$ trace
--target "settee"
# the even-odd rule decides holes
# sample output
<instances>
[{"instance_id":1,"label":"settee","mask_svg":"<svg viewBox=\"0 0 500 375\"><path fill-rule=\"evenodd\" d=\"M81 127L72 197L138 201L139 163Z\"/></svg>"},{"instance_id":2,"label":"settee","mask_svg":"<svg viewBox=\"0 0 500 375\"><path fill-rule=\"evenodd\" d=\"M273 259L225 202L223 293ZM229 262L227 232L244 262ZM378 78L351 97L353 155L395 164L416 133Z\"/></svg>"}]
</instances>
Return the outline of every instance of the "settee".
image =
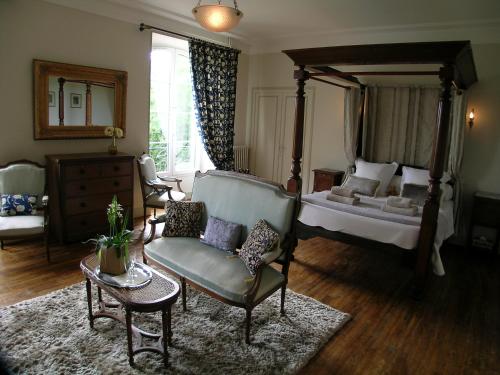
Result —
<instances>
[{"instance_id":1,"label":"settee","mask_svg":"<svg viewBox=\"0 0 500 375\"><path fill-rule=\"evenodd\" d=\"M239 257L202 243L199 238L181 237L165 237L155 238L156 225L165 221L165 216L150 220L151 228L150 234L145 243L143 253L144 261L154 264L179 277L181 284L183 310L186 311L186 283L197 289L202 291L219 300L246 310L246 329L245 334L246 342L250 344L250 335L251 315L253 308L272 294L281 288L281 311L283 315L289 265L293 248L296 243L294 232L297 204L296 195L285 192L281 185L247 175L231 172L215 171L204 173L197 172L194 180L192 201L203 202L204 206L202 218L202 233L210 216L242 225L241 239L238 248L243 243L254 225L259 219L263 219L279 234L280 240L277 249L263 255L263 262L253 277ZM272 261L281 264L281 271L271 266Z\"/></svg>"}]
</instances>

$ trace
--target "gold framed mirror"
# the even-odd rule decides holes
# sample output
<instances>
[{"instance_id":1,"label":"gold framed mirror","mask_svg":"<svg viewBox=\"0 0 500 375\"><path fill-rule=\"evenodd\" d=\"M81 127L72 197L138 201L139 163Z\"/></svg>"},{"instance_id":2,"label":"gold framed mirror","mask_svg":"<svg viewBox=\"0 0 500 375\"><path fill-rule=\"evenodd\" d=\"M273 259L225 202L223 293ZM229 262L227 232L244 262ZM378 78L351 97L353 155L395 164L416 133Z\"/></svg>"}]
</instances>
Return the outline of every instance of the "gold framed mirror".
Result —
<instances>
[{"instance_id":1,"label":"gold framed mirror","mask_svg":"<svg viewBox=\"0 0 500 375\"><path fill-rule=\"evenodd\" d=\"M126 133L125 112L126 104L127 72L115 70L82 66L38 60L33 60L34 80L34 138L38 140L49 139L96 138L106 138L104 131L105 127L113 126L122 129L124 137Z\"/></svg>"}]
</instances>

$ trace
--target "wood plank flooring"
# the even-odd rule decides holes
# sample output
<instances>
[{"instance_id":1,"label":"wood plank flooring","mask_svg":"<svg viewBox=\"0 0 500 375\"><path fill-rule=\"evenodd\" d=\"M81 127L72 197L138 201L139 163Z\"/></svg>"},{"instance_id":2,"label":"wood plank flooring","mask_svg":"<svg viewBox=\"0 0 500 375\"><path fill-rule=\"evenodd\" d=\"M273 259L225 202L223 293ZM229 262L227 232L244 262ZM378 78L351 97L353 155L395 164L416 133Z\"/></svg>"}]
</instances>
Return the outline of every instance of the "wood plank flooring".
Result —
<instances>
[{"instance_id":1,"label":"wood plank flooring","mask_svg":"<svg viewBox=\"0 0 500 375\"><path fill-rule=\"evenodd\" d=\"M319 238L300 242L295 254L295 260L291 265L289 287L296 292L304 294L352 315L352 320L335 336L322 349L300 373L303 374L500 374L500 258L484 254L466 254L458 248L445 248L443 254L447 275L441 278L432 276L427 294L421 302L409 298L411 270L404 262L403 257ZM83 281L78 261L92 250L89 245L75 244L70 246L52 245L52 264L46 262L42 243L35 242L6 243L6 248L0 252L0 306L8 305ZM137 221L133 249L140 252L142 246L142 221Z\"/></svg>"}]
</instances>

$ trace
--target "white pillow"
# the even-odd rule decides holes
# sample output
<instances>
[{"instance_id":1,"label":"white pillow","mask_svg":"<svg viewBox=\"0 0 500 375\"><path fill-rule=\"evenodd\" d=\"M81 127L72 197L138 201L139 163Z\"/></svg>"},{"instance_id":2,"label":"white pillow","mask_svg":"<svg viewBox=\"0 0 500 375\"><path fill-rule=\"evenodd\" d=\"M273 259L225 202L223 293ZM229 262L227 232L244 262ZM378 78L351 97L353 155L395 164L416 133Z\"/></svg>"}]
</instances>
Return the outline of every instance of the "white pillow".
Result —
<instances>
[{"instance_id":1,"label":"white pillow","mask_svg":"<svg viewBox=\"0 0 500 375\"><path fill-rule=\"evenodd\" d=\"M402 191L404 184L408 184L423 185L428 186L430 177L429 174L429 170L425 169L419 169L403 166L402 171L402 177L401 181L400 190ZM445 183L451 180L451 176L446 172L444 172L440 182Z\"/></svg>"},{"instance_id":2,"label":"white pillow","mask_svg":"<svg viewBox=\"0 0 500 375\"><path fill-rule=\"evenodd\" d=\"M377 192L376 196L385 196L390 182L398 167L398 164L395 162L389 164L385 163L373 163L367 162L362 159L357 159L355 163L356 167L356 171L354 174L354 176L376 180L380 181L380 185Z\"/></svg>"}]
</instances>

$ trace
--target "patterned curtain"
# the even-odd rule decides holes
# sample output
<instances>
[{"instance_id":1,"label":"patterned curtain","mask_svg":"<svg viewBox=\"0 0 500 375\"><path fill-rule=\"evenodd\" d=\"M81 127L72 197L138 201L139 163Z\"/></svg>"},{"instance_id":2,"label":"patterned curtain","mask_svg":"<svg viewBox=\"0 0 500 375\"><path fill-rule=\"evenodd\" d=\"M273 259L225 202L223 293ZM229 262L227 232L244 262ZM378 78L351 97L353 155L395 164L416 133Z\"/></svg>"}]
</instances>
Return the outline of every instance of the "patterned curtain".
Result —
<instances>
[{"instance_id":1,"label":"patterned curtain","mask_svg":"<svg viewBox=\"0 0 500 375\"><path fill-rule=\"evenodd\" d=\"M195 39L189 39L189 47L196 117L198 127L202 141L210 159L217 169L224 170L234 170L233 142L237 71L238 55L240 51L234 49Z\"/></svg>"}]
</instances>

